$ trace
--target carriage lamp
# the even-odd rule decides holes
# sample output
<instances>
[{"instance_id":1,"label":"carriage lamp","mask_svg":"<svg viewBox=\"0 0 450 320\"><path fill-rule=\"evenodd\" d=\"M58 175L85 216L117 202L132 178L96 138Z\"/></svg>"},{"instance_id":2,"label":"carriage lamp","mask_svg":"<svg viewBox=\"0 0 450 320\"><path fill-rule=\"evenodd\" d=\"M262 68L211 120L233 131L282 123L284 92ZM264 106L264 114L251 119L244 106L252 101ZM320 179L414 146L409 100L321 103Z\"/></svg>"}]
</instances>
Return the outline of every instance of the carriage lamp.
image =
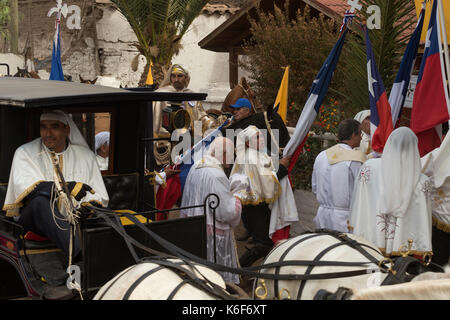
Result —
<instances>
[{"instance_id":1,"label":"carriage lamp","mask_svg":"<svg viewBox=\"0 0 450 320\"><path fill-rule=\"evenodd\" d=\"M171 103L170 105L163 109L162 118L162 126L171 133L178 129L188 129L191 123L191 119L189 113L181 107L179 103Z\"/></svg>"}]
</instances>

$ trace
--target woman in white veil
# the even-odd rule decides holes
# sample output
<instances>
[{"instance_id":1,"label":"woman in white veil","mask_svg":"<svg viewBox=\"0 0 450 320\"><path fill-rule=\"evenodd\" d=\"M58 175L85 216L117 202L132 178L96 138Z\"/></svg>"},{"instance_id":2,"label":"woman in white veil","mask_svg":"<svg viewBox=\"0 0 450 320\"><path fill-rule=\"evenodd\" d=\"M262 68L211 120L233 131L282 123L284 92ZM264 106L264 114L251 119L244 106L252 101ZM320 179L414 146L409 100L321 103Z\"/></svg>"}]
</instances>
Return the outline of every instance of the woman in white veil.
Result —
<instances>
[{"instance_id":1,"label":"woman in white veil","mask_svg":"<svg viewBox=\"0 0 450 320\"><path fill-rule=\"evenodd\" d=\"M417 145L417 137L408 127L400 127L392 132L387 141L381 158L368 160L361 169L355 186L351 209L350 229L356 234L364 237L368 240L374 242L387 255L397 255L409 248L411 254L425 255L431 253L431 218L430 183L428 178L420 172L421 168L420 158Z\"/></svg>"}]
</instances>

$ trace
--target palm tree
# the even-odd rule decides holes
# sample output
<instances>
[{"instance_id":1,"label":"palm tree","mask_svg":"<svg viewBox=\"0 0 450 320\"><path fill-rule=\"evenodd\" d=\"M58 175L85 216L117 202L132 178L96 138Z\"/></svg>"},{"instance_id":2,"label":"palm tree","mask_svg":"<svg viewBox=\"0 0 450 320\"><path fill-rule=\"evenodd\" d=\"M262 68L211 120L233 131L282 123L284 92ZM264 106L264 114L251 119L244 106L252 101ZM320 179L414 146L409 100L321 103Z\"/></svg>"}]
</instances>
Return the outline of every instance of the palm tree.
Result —
<instances>
[{"instance_id":1,"label":"palm tree","mask_svg":"<svg viewBox=\"0 0 450 320\"><path fill-rule=\"evenodd\" d=\"M206 5L209 0L111 0L122 14L126 18L137 37L138 41L135 45L139 52L147 58L147 65L141 78L140 85L144 84L150 63L152 63L152 71L155 83L158 85L164 78L171 65L172 57L177 54L181 48L181 39L186 32L193 21L201 12L202 8Z\"/></svg>"},{"instance_id":2,"label":"palm tree","mask_svg":"<svg viewBox=\"0 0 450 320\"><path fill-rule=\"evenodd\" d=\"M377 29L369 30L369 35L378 67L388 95L396 76L403 55L412 32L417 21L415 13L414 1L408 0L360 0L360 3L363 7L363 14L357 17L353 23L352 28L355 32L348 36L347 41L347 46L344 46L343 60L346 65L346 82L348 85L344 89L347 102L351 108L355 108L355 112L360 110L369 108L369 100L368 93L365 36L359 24L365 19L369 18L370 14L364 12L366 8L371 5L376 5L380 8L381 18L381 28Z\"/></svg>"}]
</instances>

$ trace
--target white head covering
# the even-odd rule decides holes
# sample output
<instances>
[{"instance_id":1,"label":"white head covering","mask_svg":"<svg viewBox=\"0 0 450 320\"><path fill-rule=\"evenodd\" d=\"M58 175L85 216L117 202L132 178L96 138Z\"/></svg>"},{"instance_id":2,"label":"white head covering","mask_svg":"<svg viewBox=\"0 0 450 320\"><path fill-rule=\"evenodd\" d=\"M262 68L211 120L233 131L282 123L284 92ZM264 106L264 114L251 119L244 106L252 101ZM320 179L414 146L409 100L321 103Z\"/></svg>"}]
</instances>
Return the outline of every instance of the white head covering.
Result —
<instances>
[{"instance_id":1,"label":"white head covering","mask_svg":"<svg viewBox=\"0 0 450 320\"><path fill-rule=\"evenodd\" d=\"M174 74L184 74L186 77L186 82L185 80L186 86L187 87L188 87L190 80L190 76L188 71L180 65L178 64L174 64L169 70L165 76L163 80L160 85L160 88L165 87L169 85L171 85L171 75Z\"/></svg>"},{"instance_id":2,"label":"white head covering","mask_svg":"<svg viewBox=\"0 0 450 320\"><path fill-rule=\"evenodd\" d=\"M110 136L110 132L106 131L102 131L95 135L95 153L97 153L97 150L102 146L105 144L109 144Z\"/></svg>"},{"instance_id":3,"label":"white head covering","mask_svg":"<svg viewBox=\"0 0 450 320\"><path fill-rule=\"evenodd\" d=\"M244 176L248 181L249 186L246 186L247 183L241 183L241 190L234 195L238 196L243 204L251 204L255 205L262 202L273 203L278 197L281 191L281 187L277 178L271 158L261 149L263 138L261 134L259 141L260 145L256 147L256 135L260 132L258 128L254 126L249 126L238 134L237 138L236 155L236 160L230 175L232 185L240 185L233 180L242 180ZM248 140L250 146L245 146Z\"/></svg>"},{"instance_id":4,"label":"white head covering","mask_svg":"<svg viewBox=\"0 0 450 320\"><path fill-rule=\"evenodd\" d=\"M54 120L59 121L65 124L65 125L69 125L70 129L69 140L71 144L77 145L81 145L89 148L83 136L78 128L70 116L61 110L52 110L41 114L40 121L47 120Z\"/></svg>"},{"instance_id":5,"label":"white head covering","mask_svg":"<svg viewBox=\"0 0 450 320\"><path fill-rule=\"evenodd\" d=\"M420 177L421 173L421 166L420 157L418 149L418 140L413 131L406 127L401 127L394 130L389 137L387 141L382 155L381 174L381 191L380 214L391 214L398 218L402 217L408 208L410 201Z\"/></svg>"},{"instance_id":6,"label":"white head covering","mask_svg":"<svg viewBox=\"0 0 450 320\"><path fill-rule=\"evenodd\" d=\"M365 109L367 110L363 110L359 112L355 115L354 119L361 123L365 119L369 116L370 116L370 109Z\"/></svg>"}]
</instances>

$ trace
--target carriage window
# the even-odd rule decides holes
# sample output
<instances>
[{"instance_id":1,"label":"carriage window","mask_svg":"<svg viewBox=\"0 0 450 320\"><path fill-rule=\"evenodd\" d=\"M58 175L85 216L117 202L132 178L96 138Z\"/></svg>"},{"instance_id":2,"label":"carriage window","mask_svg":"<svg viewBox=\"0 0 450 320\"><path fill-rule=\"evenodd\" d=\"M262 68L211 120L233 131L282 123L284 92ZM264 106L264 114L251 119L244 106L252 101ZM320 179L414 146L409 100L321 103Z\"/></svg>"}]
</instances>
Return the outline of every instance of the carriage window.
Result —
<instances>
[{"instance_id":1,"label":"carriage window","mask_svg":"<svg viewBox=\"0 0 450 320\"><path fill-rule=\"evenodd\" d=\"M72 118L91 149L95 154L101 171L109 170L110 158L110 141L111 117L111 113L105 112L107 113L72 113Z\"/></svg>"}]
</instances>

